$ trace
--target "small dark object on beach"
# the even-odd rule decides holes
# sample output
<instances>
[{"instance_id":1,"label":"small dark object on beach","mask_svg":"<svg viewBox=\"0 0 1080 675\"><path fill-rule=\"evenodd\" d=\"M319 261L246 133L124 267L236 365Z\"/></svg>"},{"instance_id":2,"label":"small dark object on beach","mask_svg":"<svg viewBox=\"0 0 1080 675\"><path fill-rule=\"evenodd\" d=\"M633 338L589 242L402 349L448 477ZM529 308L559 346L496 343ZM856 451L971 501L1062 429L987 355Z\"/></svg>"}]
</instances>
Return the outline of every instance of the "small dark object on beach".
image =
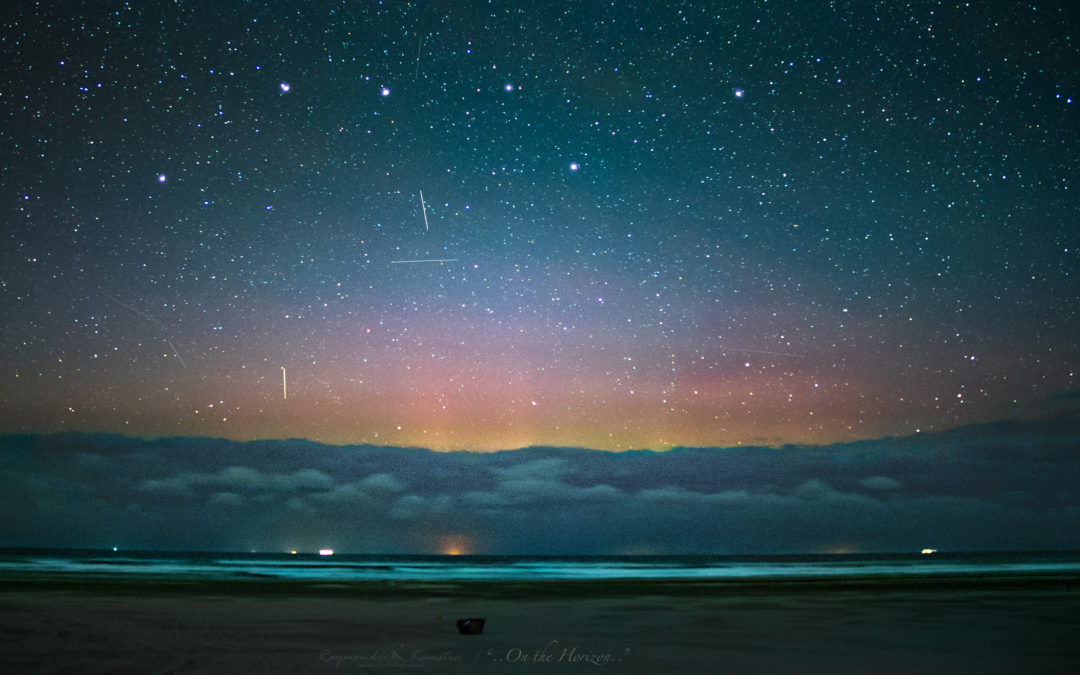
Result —
<instances>
[{"instance_id":1,"label":"small dark object on beach","mask_svg":"<svg viewBox=\"0 0 1080 675\"><path fill-rule=\"evenodd\" d=\"M457 627L460 634L467 635L482 634L485 621L485 618L470 618L468 619L461 619L457 620Z\"/></svg>"}]
</instances>

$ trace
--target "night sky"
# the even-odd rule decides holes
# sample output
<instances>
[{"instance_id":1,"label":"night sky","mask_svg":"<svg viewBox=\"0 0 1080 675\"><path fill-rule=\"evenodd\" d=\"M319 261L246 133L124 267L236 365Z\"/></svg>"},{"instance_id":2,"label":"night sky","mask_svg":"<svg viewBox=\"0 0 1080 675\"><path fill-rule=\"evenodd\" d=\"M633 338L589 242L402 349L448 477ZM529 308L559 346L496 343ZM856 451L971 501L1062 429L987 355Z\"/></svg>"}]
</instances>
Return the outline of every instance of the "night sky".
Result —
<instances>
[{"instance_id":1,"label":"night sky","mask_svg":"<svg viewBox=\"0 0 1080 675\"><path fill-rule=\"evenodd\" d=\"M933 433L977 423L1037 419L1076 410L1080 241L1077 11L1051 5L1003 2L303 2L10 2L0 8L0 316L0 433L107 432L129 436L276 439L485 451L543 445L607 450L828 444Z\"/></svg>"}]
</instances>

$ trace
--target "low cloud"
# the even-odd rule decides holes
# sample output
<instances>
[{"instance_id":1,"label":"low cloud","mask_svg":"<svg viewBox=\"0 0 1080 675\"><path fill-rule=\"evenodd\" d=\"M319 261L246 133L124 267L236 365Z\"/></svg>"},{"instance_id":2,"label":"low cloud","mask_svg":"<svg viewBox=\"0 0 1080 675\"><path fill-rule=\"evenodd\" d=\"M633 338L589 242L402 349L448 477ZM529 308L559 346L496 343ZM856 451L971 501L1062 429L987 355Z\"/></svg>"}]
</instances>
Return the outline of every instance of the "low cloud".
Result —
<instances>
[{"instance_id":1,"label":"low cloud","mask_svg":"<svg viewBox=\"0 0 1080 675\"><path fill-rule=\"evenodd\" d=\"M202 439L140 440L102 435L0 436L0 545L240 550L282 550L328 546L342 551L384 553L435 552L449 537L480 553L602 554L641 550L682 553L761 553L823 551L838 547L866 550L1069 548L1080 525L1080 423L1068 418L1036 423L1008 422L928 435L818 447L710 449L684 448L663 452L612 453L566 448L532 448L491 454L439 453L414 449L324 446L304 441L241 443Z\"/></svg>"},{"instance_id":2,"label":"low cloud","mask_svg":"<svg viewBox=\"0 0 1080 675\"><path fill-rule=\"evenodd\" d=\"M875 492L885 492L899 490L902 488L902 484L895 479L883 476L873 476L863 479L859 482L862 487Z\"/></svg>"},{"instance_id":3,"label":"low cloud","mask_svg":"<svg viewBox=\"0 0 1080 675\"><path fill-rule=\"evenodd\" d=\"M206 489L226 489L238 492L269 491L276 492L285 492L331 488L335 481L327 474L316 469L305 469L286 474L267 473L248 466L229 466L215 473L185 473L161 479L146 479L139 485L142 489L151 492L169 492L179 494L189 494Z\"/></svg>"},{"instance_id":4,"label":"low cloud","mask_svg":"<svg viewBox=\"0 0 1080 675\"><path fill-rule=\"evenodd\" d=\"M244 504L246 500L244 497L238 494L230 492L220 492L211 496L210 501L211 504L222 505L227 505L234 506Z\"/></svg>"}]
</instances>

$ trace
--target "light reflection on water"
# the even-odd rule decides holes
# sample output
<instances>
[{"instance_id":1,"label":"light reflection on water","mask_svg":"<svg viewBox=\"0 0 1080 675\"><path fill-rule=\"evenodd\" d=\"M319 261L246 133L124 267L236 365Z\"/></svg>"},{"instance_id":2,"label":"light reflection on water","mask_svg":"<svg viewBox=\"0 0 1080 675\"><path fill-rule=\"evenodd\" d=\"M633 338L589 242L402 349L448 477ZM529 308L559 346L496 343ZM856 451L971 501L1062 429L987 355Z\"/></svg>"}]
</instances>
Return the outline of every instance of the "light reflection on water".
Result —
<instances>
[{"instance_id":1,"label":"light reflection on water","mask_svg":"<svg viewBox=\"0 0 1080 675\"><path fill-rule=\"evenodd\" d=\"M627 579L745 580L780 578L857 578L971 574L1080 573L1080 553L981 553L918 555L694 556L633 556L587 557L343 555L322 558L318 555L59 551L9 551L0 554L0 573L28 573L63 576L158 577L202 579L266 578L320 581L416 581Z\"/></svg>"}]
</instances>

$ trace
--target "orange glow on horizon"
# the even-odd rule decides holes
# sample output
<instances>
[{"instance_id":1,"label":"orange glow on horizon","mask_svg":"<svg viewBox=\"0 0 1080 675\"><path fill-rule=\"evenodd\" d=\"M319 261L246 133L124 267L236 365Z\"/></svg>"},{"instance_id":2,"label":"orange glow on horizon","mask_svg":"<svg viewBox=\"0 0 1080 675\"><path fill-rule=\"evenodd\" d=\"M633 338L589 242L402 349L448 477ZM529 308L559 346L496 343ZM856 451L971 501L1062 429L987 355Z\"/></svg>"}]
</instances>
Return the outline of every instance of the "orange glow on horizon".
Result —
<instances>
[{"instance_id":1,"label":"orange glow on horizon","mask_svg":"<svg viewBox=\"0 0 1080 675\"><path fill-rule=\"evenodd\" d=\"M473 550L471 541L468 537L461 535L443 535L439 541L439 550L441 554L454 556L471 554Z\"/></svg>"},{"instance_id":2,"label":"orange glow on horizon","mask_svg":"<svg viewBox=\"0 0 1080 675\"><path fill-rule=\"evenodd\" d=\"M368 445L488 452L540 445L618 451L636 449L665 450L678 446L705 447L819 445L910 433L910 425L883 417L873 424L852 425L845 421L848 409L861 404L872 382L826 382L803 397L790 398L788 378L766 369L752 387L745 379L743 360L717 357L727 370L690 373L677 389L669 392L668 372L641 371L634 383L613 394L607 370L590 362L574 374L572 388L543 361L531 362L530 377L508 381L504 374L524 366L497 356L485 361L467 356L385 377L348 363L327 371L322 367L289 367L288 398L282 397L281 366L269 362L255 366L227 359L215 366L226 379L215 404L192 404L203 396L205 378L184 370L171 374L168 394L146 398L140 384L123 381L113 386L113 400L140 401L138 408L99 409L92 389L64 403L75 411L63 423L64 430L125 434L147 438L182 436L221 438L239 442L299 438L332 445ZM17 401L8 416L20 422L4 431L47 433L56 429L41 407L21 408ZM464 335L472 343L489 344L491 338L470 326L453 323L445 327L448 335ZM442 337L432 348L453 353L461 339L446 343ZM48 391L25 391L18 401L30 401ZM636 362L648 354L632 354ZM341 352L356 348L346 343Z\"/></svg>"},{"instance_id":3,"label":"orange glow on horizon","mask_svg":"<svg viewBox=\"0 0 1080 675\"><path fill-rule=\"evenodd\" d=\"M827 553L833 555L840 555L857 553L859 549L856 546L848 544L839 544L830 547L827 549Z\"/></svg>"}]
</instances>

